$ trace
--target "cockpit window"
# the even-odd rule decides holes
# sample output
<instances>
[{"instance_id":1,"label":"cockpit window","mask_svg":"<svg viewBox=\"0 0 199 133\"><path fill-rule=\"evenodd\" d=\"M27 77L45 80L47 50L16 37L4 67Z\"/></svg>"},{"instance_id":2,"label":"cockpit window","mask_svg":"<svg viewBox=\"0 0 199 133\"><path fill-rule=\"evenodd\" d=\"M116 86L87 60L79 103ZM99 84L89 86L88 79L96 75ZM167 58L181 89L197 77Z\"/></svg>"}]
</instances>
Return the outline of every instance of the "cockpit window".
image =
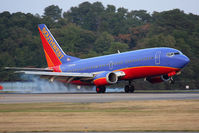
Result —
<instances>
[{"instance_id":1,"label":"cockpit window","mask_svg":"<svg viewBox=\"0 0 199 133\"><path fill-rule=\"evenodd\" d=\"M174 53L167 53L167 56L170 57L174 56Z\"/></svg>"},{"instance_id":2,"label":"cockpit window","mask_svg":"<svg viewBox=\"0 0 199 133\"><path fill-rule=\"evenodd\" d=\"M178 52L173 53L176 55L177 55L181 54Z\"/></svg>"},{"instance_id":3,"label":"cockpit window","mask_svg":"<svg viewBox=\"0 0 199 133\"><path fill-rule=\"evenodd\" d=\"M177 52L173 53L175 52L170 52L172 53L167 53L167 56L170 57L174 56L175 55L179 55L181 53Z\"/></svg>"}]
</instances>

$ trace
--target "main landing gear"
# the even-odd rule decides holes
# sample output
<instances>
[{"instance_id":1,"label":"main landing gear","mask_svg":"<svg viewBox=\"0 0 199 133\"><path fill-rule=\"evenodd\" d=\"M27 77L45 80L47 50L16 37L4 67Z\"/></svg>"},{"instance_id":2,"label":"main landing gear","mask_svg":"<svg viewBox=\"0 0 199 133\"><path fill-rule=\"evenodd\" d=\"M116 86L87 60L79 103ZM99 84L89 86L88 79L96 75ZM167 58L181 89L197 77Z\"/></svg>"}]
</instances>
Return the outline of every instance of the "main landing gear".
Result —
<instances>
[{"instance_id":1,"label":"main landing gear","mask_svg":"<svg viewBox=\"0 0 199 133\"><path fill-rule=\"evenodd\" d=\"M96 92L99 93L105 93L106 91L106 87L104 86L96 86Z\"/></svg>"},{"instance_id":2,"label":"main landing gear","mask_svg":"<svg viewBox=\"0 0 199 133\"><path fill-rule=\"evenodd\" d=\"M129 80L129 85L126 85L124 89L125 93L134 93L134 89L135 91L134 87L135 88L132 82L132 81Z\"/></svg>"},{"instance_id":3,"label":"main landing gear","mask_svg":"<svg viewBox=\"0 0 199 133\"><path fill-rule=\"evenodd\" d=\"M126 94L127 93L134 93L134 89L135 91L134 86L131 80L129 80L129 84L125 86L124 90ZM106 91L106 87L104 86L96 86L96 92L99 93L105 93Z\"/></svg>"}]
</instances>

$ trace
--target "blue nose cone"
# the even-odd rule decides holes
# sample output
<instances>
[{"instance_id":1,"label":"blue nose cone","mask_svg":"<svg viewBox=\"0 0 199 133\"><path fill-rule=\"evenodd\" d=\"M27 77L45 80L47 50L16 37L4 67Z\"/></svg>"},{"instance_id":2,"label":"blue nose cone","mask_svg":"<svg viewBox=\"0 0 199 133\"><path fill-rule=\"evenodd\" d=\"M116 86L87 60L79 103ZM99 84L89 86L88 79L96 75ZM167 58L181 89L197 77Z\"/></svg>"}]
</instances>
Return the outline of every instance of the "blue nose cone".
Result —
<instances>
[{"instance_id":1,"label":"blue nose cone","mask_svg":"<svg viewBox=\"0 0 199 133\"><path fill-rule=\"evenodd\" d=\"M190 61L190 60L186 55L184 61L185 61L185 65L187 65Z\"/></svg>"},{"instance_id":2,"label":"blue nose cone","mask_svg":"<svg viewBox=\"0 0 199 133\"><path fill-rule=\"evenodd\" d=\"M183 66L181 67L185 67L190 61L190 59L188 57L184 55L182 61Z\"/></svg>"}]
</instances>

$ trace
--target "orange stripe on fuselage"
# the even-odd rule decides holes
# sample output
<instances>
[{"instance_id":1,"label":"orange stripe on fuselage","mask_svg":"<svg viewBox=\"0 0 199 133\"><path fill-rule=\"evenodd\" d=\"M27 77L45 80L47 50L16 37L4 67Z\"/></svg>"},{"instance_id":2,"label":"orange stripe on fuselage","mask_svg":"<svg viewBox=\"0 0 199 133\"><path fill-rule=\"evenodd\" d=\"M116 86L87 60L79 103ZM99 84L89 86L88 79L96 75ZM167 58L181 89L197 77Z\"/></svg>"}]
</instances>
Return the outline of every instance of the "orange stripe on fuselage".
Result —
<instances>
[{"instance_id":1,"label":"orange stripe on fuselage","mask_svg":"<svg viewBox=\"0 0 199 133\"><path fill-rule=\"evenodd\" d=\"M49 57L55 66L62 64L60 60L59 59L50 45L42 33L39 27L40 36L42 41L43 47Z\"/></svg>"}]
</instances>

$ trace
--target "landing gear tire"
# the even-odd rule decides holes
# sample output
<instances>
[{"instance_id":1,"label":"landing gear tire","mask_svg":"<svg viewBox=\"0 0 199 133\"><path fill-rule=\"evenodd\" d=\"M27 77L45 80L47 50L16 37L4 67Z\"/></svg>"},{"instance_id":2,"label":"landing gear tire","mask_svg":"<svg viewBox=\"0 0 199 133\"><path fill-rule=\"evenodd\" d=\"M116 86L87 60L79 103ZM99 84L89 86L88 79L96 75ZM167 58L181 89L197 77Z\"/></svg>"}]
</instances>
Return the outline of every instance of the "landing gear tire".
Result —
<instances>
[{"instance_id":1,"label":"landing gear tire","mask_svg":"<svg viewBox=\"0 0 199 133\"><path fill-rule=\"evenodd\" d=\"M129 85L126 85L124 88L125 93L134 93L135 88L131 81L129 79Z\"/></svg>"},{"instance_id":2,"label":"landing gear tire","mask_svg":"<svg viewBox=\"0 0 199 133\"><path fill-rule=\"evenodd\" d=\"M125 93L129 93L129 85L126 85L124 89L125 91Z\"/></svg>"},{"instance_id":3,"label":"landing gear tire","mask_svg":"<svg viewBox=\"0 0 199 133\"><path fill-rule=\"evenodd\" d=\"M99 93L105 93L106 91L106 87L104 86L97 86L96 88L96 92Z\"/></svg>"},{"instance_id":4,"label":"landing gear tire","mask_svg":"<svg viewBox=\"0 0 199 133\"><path fill-rule=\"evenodd\" d=\"M131 85L126 85L124 89L125 91L125 93L134 93L134 86L133 85L129 86Z\"/></svg>"},{"instance_id":5,"label":"landing gear tire","mask_svg":"<svg viewBox=\"0 0 199 133\"><path fill-rule=\"evenodd\" d=\"M134 86L129 86L129 93L134 93Z\"/></svg>"}]
</instances>

